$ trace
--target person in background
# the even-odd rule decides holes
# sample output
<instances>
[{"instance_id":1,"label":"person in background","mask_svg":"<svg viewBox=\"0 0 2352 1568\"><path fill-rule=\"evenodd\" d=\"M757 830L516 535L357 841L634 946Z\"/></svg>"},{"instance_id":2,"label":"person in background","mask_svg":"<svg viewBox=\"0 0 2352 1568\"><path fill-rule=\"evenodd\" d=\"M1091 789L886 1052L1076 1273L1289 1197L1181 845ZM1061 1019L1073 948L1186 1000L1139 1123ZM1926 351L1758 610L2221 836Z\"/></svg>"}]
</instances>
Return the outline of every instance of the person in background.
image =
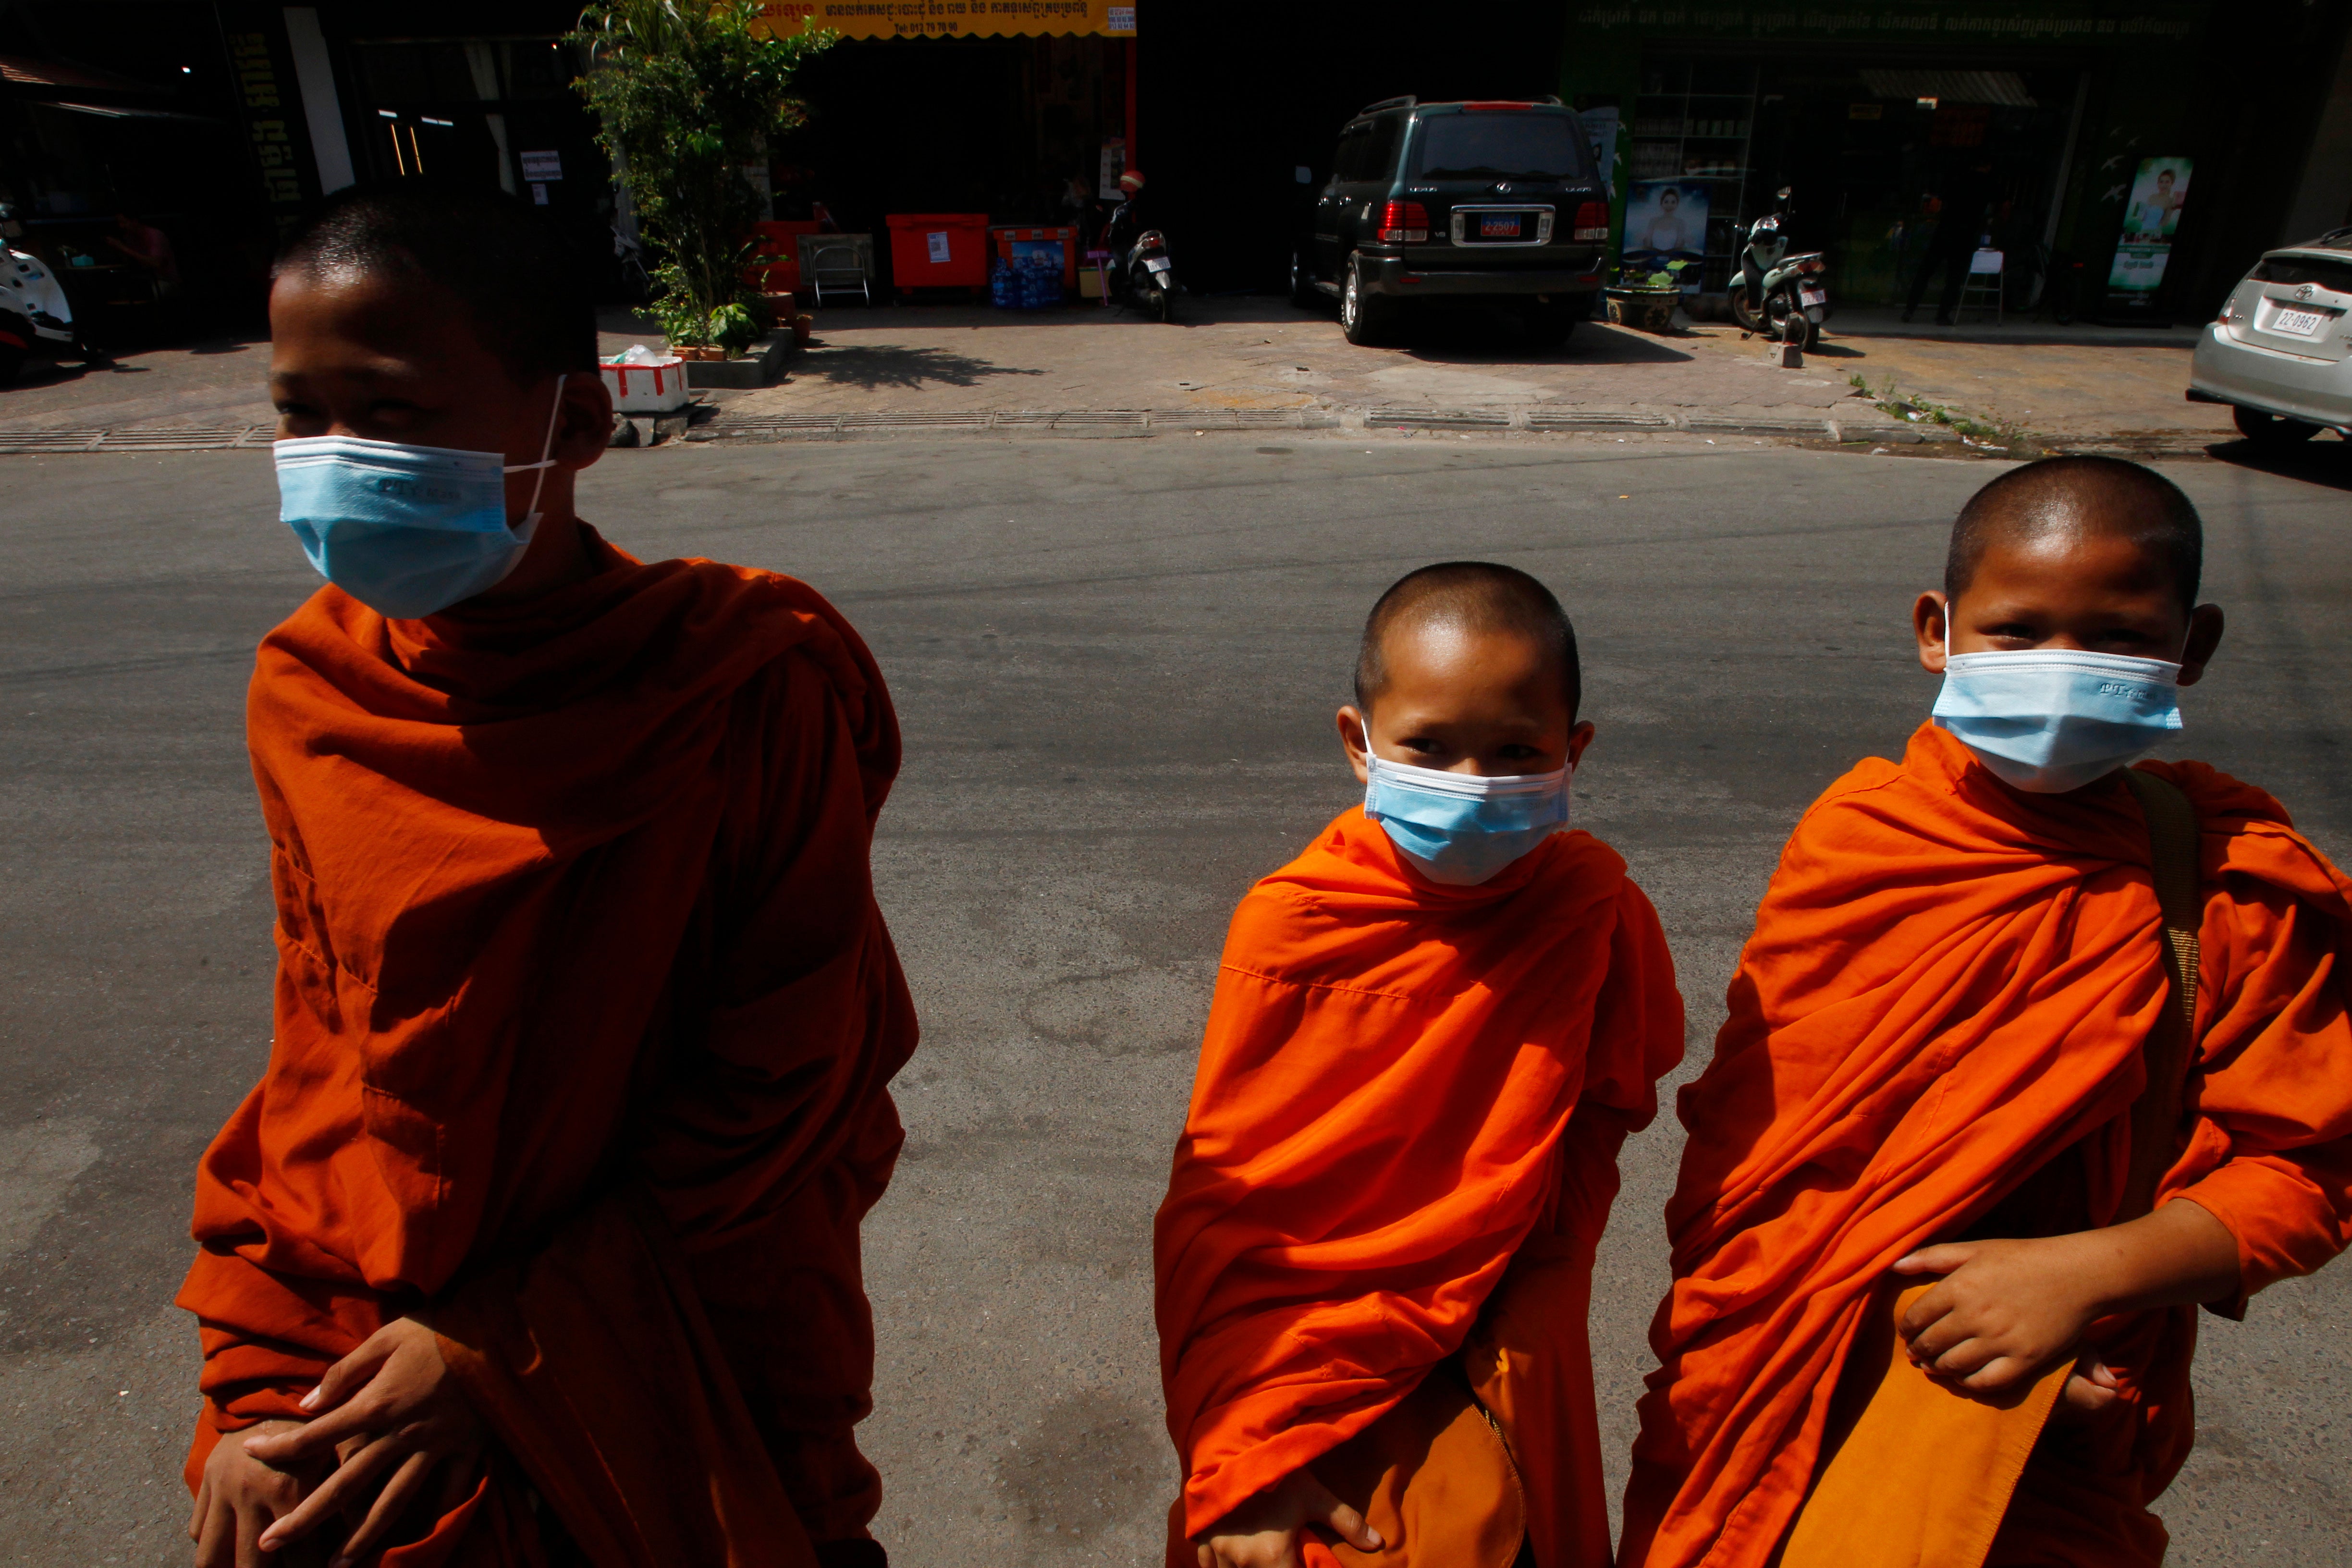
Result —
<instances>
[{"instance_id":1,"label":"person in background","mask_svg":"<svg viewBox=\"0 0 2352 1568\"><path fill-rule=\"evenodd\" d=\"M1992 162L1979 153L1956 168L1933 195L1940 201L1937 226L1914 276L1901 320L1911 322L1924 297L1930 276L1940 267L1945 270L1944 288L1937 315L1938 325L1952 325L1974 252L1980 243L1992 198Z\"/></svg>"},{"instance_id":2,"label":"person in background","mask_svg":"<svg viewBox=\"0 0 2352 1568\"><path fill-rule=\"evenodd\" d=\"M173 249L165 233L127 213L119 213L115 218L116 232L106 238L105 245L147 272L153 280L159 299L177 292L182 281Z\"/></svg>"}]
</instances>

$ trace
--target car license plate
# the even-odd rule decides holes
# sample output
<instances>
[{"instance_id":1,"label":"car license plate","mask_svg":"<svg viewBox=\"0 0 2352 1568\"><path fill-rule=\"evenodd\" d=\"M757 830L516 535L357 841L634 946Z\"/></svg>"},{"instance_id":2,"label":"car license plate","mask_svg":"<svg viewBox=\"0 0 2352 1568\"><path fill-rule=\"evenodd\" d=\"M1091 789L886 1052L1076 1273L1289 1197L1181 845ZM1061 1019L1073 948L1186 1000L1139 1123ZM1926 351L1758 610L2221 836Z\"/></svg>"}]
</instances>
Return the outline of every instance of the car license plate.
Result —
<instances>
[{"instance_id":1,"label":"car license plate","mask_svg":"<svg viewBox=\"0 0 2352 1568\"><path fill-rule=\"evenodd\" d=\"M1826 304L1826 296L1824 290L1818 286L1811 285L1801 285L1800 290L1801 303L1807 307L1818 307Z\"/></svg>"},{"instance_id":2,"label":"car license plate","mask_svg":"<svg viewBox=\"0 0 2352 1568\"><path fill-rule=\"evenodd\" d=\"M1479 233L1481 238L1517 238L1521 233L1522 218L1516 215L1504 216L1483 216L1480 220Z\"/></svg>"},{"instance_id":3,"label":"car license plate","mask_svg":"<svg viewBox=\"0 0 2352 1568\"><path fill-rule=\"evenodd\" d=\"M2316 337L2328 317L2324 312L2279 308L2274 312L2270 329L2280 333L2306 337Z\"/></svg>"}]
</instances>

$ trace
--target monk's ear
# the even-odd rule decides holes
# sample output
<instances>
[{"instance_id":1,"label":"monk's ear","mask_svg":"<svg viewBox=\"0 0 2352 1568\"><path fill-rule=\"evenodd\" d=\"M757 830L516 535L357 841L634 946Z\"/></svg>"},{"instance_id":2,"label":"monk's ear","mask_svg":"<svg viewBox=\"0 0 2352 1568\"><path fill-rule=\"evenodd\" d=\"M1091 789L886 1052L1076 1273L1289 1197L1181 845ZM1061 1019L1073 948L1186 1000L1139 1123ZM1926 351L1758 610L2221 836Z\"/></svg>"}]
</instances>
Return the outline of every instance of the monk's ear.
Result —
<instances>
[{"instance_id":1,"label":"monk's ear","mask_svg":"<svg viewBox=\"0 0 2352 1568\"><path fill-rule=\"evenodd\" d=\"M1921 666L1929 673L1940 676L1944 673L1948 635L1948 607L1945 595L1931 590L1920 595L1914 606L1915 633Z\"/></svg>"},{"instance_id":2,"label":"monk's ear","mask_svg":"<svg viewBox=\"0 0 2352 1568\"><path fill-rule=\"evenodd\" d=\"M1343 751L1359 783L1369 784L1369 771L1366 760L1369 745L1369 724L1367 716L1350 704L1338 710L1336 722Z\"/></svg>"},{"instance_id":3,"label":"monk's ear","mask_svg":"<svg viewBox=\"0 0 2352 1568\"><path fill-rule=\"evenodd\" d=\"M611 394L601 374L582 374L567 375L559 395L561 403L550 455L564 468L577 470L594 464L604 456L615 424Z\"/></svg>"},{"instance_id":4,"label":"monk's ear","mask_svg":"<svg viewBox=\"0 0 2352 1568\"><path fill-rule=\"evenodd\" d=\"M2189 633L2185 642L2178 684L2184 687L2196 684L2217 649L2224 630L2224 615L2220 605L2207 603L2197 607L2191 614Z\"/></svg>"}]
</instances>

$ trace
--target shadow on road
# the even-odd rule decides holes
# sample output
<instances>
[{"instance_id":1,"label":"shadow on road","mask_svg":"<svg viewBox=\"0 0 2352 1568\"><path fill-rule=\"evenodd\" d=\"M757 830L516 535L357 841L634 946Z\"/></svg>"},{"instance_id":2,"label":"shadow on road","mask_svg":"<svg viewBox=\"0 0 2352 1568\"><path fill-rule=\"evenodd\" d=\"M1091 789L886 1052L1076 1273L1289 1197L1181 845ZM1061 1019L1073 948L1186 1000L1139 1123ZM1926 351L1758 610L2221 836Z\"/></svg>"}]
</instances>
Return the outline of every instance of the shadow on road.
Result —
<instances>
[{"instance_id":1,"label":"shadow on road","mask_svg":"<svg viewBox=\"0 0 2352 1568\"><path fill-rule=\"evenodd\" d=\"M2352 441L2322 437L2288 448L2263 447L2244 439L2220 442L2205 447L2207 454L2219 461L2233 466L2342 490L2352 491Z\"/></svg>"},{"instance_id":2,"label":"shadow on road","mask_svg":"<svg viewBox=\"0 0 2352 1568\"><path fill-rule=\"evenodd\" d=\"M976 356L929 346L820 347L814 344L797 370L799 375L819 377L830 384L875 391L886 389L920 391L931 384L971 388L992 377L1045 375L1045 370L1002 365Z\"/></svg>"}]
</instances>

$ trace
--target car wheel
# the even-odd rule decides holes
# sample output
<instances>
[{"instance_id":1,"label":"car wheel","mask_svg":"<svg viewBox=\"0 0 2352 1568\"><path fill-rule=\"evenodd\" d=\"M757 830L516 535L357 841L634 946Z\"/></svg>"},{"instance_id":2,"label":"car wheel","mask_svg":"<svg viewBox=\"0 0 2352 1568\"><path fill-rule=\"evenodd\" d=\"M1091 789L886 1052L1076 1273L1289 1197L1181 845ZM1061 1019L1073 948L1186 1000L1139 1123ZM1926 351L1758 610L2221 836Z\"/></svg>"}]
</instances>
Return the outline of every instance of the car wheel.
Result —
<instances>
[{"instance_id":1,"label":"car wheel","mask_svg":"<svg viewBox=\"0 0 2352 1568\"><path fill-rule=\"evenodd\" d=\"M1351 262L1348 268L1342 293L1340 313L1343 334L1349 342L1360 346L1373 346L1383 340L1393 317L1393 303L1371 293L1363 287L1360 266Z\"/></svg>"},{"instance_id":2,"label":"car wheel","mask_svg":"<svg viewBox=\"0 0 2352 1568\"><path fill-rule=\"evenodd\" d=\"M2242 436L2259 446L2269 447L2289 447L2308 440L2315 436L2320 426L2314 424L2240 406L2232 408L2234 421Z\"/></svg>"},{"instance_id":3,"label":"car wheel","mask_svg":"<svg viewBox=\"0 0 2352 1568\"><path fill-rule=\"evenodd\" d=\"M1289 292L1291 302L1298 308L1320 310L1325 303L1325 297L1316 286L1301 252L1294 251L1291 256L1289 276Z\"/></svg>"}]
</instances>

